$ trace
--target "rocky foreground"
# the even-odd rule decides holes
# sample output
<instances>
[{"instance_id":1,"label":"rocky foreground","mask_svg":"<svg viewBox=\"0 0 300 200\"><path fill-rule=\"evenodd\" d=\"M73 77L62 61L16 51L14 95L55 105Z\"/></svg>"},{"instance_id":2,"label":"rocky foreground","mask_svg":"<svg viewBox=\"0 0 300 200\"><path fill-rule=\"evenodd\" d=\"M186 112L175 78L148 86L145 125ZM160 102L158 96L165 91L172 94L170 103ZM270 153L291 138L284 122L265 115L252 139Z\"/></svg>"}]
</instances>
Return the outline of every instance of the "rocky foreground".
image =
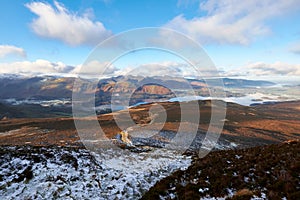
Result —
<instances>
[{"instance_id":1,"label":"rocky foreground","mask_svg":"<svg viewBox=\"0 0 300 200\"><path fill-rule=\"evenodd\" d=\"M214 151L202 159L195 157L183 156L166 149L158 149L152 153L134 153L129 151L112 149L100 151L96 154L81 148L59 147L5 146L0 148L0 199L115 199L216 199L220 200L231 199L250 199L254 200L273 199L288 199L295 200L300 198L300 141L292 141L284 143L244 149Z\"/></svg>"},{"instance_id":2,"label":"rocky foreground","mask_svg":"<svg viewBox=\"0 0 300 200\"><path fill-rule=\"evenodd\" d=\"M91 153L85 149L78 148L56 147L43 147L21 146L16 147L10 146L0 147L0 199L12 200L15 199L114 199L138 199L152 186L159 180L170 175L170 173L176 170L185 169L191 164L191 158L186 156L178 155L173 152L165 150L161 151L159 150L152 154L137 154L123 150L104 150L95 154Z\"/></svg>"}]
</instances>

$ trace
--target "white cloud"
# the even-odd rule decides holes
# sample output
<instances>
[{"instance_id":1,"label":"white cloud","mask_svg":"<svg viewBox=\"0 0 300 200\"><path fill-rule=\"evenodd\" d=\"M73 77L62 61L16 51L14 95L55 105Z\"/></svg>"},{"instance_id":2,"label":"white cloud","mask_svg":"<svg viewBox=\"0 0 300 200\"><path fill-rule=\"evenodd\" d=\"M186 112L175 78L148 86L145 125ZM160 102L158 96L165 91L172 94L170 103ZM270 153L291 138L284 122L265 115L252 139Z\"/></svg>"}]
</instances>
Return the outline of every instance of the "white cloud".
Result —
<instances>
[{"instance_id":1,"label":"white cloud","mask_svg":"<svg viewBox=\"0 0 300 200\"><path fill-rule=\"evenodd\" d=\"M123 68L119 68L113 64L109 62L101 62L94 60L89 62L78 66L70 73L89 77L114 76L124 75L125 76L131 75L136 76L163 76L165 75L170 76L183 77L194 76L198 72L194 68L186 64L182 63L175 62L169 61L159 62L147 63L136 66L128 66Z\"/></svg>"},{"instance_id":2,"label":"white cloud","mask_svg":"<svg viewBox=\"0 0 300 200\"><path fill-rule=\"evenodd\" d=\"M15 74L30 75L51 74L64 74L69 73L75 68L71 66L69 66L61 62L54 63L46 60L42 60L40 59L33 62L27 61L16 62L10 63L0 63L0 74Z\"/></svg>"},{"instance_id":3,"label":"white cloud","mask_svg":"<svg viewBox=\"0 0 300 200\"><path fill-rule=\"evenodd\" d=\"M191 66L185 63L174 62L170 61L147 63L135 67L129 66L121 69L117 67L109 62L100 62L95 60L85 64L83 69L82 65L74 66L70 66L60 62L52 62L40 59L32 62L28 61L24 61L9 63L0 63L0 74L18 74L31 76L36 75L51 75L76 76L78 75L84 77L96 78L116 76L122 75L127 76L129 75L150 77L153 76L163 76L165 75L175 77L203 77L202 75L215 77L218 76L252 76L250 77L259 76L300 76L300 64L289 64L281 62L270 63L259 62L251 63L226 72L222 71L216 71L212 69L211 71L197 71Z\"/></svg>"},{"instance_id":4,"label":"white cloud","mask_svg":"<svg viewBox=\"0 0 300 200\"><path fill-rule=\"evenodd\" d=\"M268 63L258 62L254 62L256 63L251 63L247 65L230 71L225 74L228 76L276 76L280 75L287 76L300 76L300 64L289 64L281 62L277 62L269 64Z\"/></svg>"},{"instance_id":5,"label":"white cloud","mask_svg":"<svg viewBox=\"0 0 300 200\"><path fill-rule=\"evenodd\" d=\"M40 2L33 2L26 4L26 7L32 12L38 16L37 18L32 21L31 26L32 29L37 35L48 38L58 39L72 46L80 45L84 44L89 45L95 45L108 37L112 34L111 31L107 30L102 23L98 21L94 21L91 19L93 15L89 9L86 13L80 15L69 11L63 5L56 1L54 1L55 8L50 5L51 4Z\"/></svg>"},{"instance_id":6,"label":"white cloud","mask_svg":"<svg viewBox=\"0 0 300 200\"><path fill-rule=\"evenodd\" d=\"M253 41L256 37L269 34L271 31L267 24L268 20L280 15L284 14L300 8L300 1L296 0L277 0L279 1L267 0L262 1L260 0L243 1L237 0L225 0L221 1L217 0L208 0L200 4L201 13L207 13L207 16L196 17L189 19L182 15L177 16L167 23L165 27L174 29L185 33L203 43L220 43L239 44L246 45Z\"/></svg>"},{"instance_id":7,"label":"white cloud","mask_svg":"<svg viewBox=\"0 0 300 200\"><path fill-rule=\"evenodd\" d=\"M186 64L179 63L175 62L167 61L163 61L165 62L160 62L154 63L156 62L150 63L146 63L141 65L129 72L130 73L134 75L154 76L159 76L166 75L173 76L177 76L185 74L191 74L187 71L189 70L184 71L185 67L187 70L187 68Z\"/></svg>"},{"instance_id":8,"label":"white cloud","mask_svg":"<svg viewBox=\"0 0 300 200\"><path fill-rule=\"evenodd\" d=\"M11 55L15 55L23 57L26 57L26 53L24 49L14 46L10 45L0 45L0 58L7 57L5 56Z\"/></svg>"},{"instance_id":9,"label":"white cloud","mask_svg":"<svg viewBox=\"0 0 300 200\"><path fill-rule=\"evenodd\" d=\"M164 61L162 62L157 62L141 64L141 65L133 67L134 66L129 66L125 68L119 70L115 72L115 75L126 75L143 76L147 77L148 76L163 76L182 77L200 77L204 75L207 76L218 76L218 72L216 72L213 68L212 70L206 69L200 69L198 68L196 69L192 66L186 63L183 63L171 61Z\"/></svg>"},{"instance_id":10,"label":"white cloud","mask_svg":"<svg viewBox=\"0 0 300 200\"><path fill-rule=\"evenodd\" d=\"M86 76L93 76L100 77L103 75L115 75L116 71L118 71L118 70L114 65L107 61L108 62L100 62L96 60L93 60L89 62L84 64L85 65L78 65L72 72L72 74L74 74Z\"/></svg>"}]
</instances>

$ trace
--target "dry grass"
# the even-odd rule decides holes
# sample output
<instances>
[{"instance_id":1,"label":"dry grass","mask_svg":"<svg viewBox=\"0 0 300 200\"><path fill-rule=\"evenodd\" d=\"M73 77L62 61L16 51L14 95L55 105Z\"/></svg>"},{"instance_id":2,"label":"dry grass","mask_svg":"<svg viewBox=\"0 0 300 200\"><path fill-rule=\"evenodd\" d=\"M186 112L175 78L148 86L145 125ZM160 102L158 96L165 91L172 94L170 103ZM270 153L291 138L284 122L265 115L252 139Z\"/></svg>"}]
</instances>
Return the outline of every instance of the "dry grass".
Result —
<instances>
[{"instance_id":1,"label":"dry grass","mask_svg":"<svg viewBox=\"0 0 300 200\"><path fill-rule=\"evenodd\" d=\"M185 171L177 171L170 176L160 181L146 193L143 199L156 199L160 196L165 196L168 200L168 193L176 194L178 199L191 199L191 197L198 199L207 195L214 197L226 197L228 194L228 188L236 192L232 199L249 199L254 195L259 196L263 193L267 194L268 199L281 198L285 197L288 199L300 199L300 142L294 141L293 142L281 144L237 150L221 151L213 152L204 158L195 160L193 164ZM209 188L204 192L199 192L199 188Z\"/></svg>"},{"instance_id":2,"label":"dry grass","mask_svg":"<svg viewBox=\"0 0 300 200\"><path fill-rule=\"evenodd\" d=\"M266 144L282 142L288 140L300 139L300 113L294 109L300 106L300 101L297 102L289 102L270 105L264 105L253 107L246 107L229 103L227 106L227 116L222 134L234 142L242 143L246 141L247 146L261 145ZM49 144L53 145L57 144L62 145L62 140L64 143L74 145L79 144L79 138L75 128L74 123L72 118L59 118L15 119L0 120L0 133L6 132L11 130L22 129L23 127L32 128L37 128L36 133L27 134L27 131L19 132L12 137L5 136L5 134L1 136L0 145L17 145L27 144L36 145ZM121 111L113 113L100 115L98 117L99 123L108 138L113 138L117 133L121 131L115 122L115 117L121 124L127 124L126 118L127 112ZM180 124L184 125L186 123L186 130L189 128L188 122L181 122L181 117L180 104L175 102L173 103L163 102L159 105L163 106L167 113L167 120L163 126L163 130L177 132L178 128ZM149 110L153 104L148 104L135 107L130 109L130 114L136 123L147 127L150 122L149 117ZM199 101L200 111L200 117L199 128L202 132L206 132L209 125L211 114L211 105L210 101ZM185 103L187 110L184 111L191 113L191 116L196 114L191 105L189 110L190 103ZM49 133L39 134L40 130L50 130ZM86 117L87 125L90 119ZM153 123L152 126L159 125L157 124Z\"/></svg>"}]
</instances>

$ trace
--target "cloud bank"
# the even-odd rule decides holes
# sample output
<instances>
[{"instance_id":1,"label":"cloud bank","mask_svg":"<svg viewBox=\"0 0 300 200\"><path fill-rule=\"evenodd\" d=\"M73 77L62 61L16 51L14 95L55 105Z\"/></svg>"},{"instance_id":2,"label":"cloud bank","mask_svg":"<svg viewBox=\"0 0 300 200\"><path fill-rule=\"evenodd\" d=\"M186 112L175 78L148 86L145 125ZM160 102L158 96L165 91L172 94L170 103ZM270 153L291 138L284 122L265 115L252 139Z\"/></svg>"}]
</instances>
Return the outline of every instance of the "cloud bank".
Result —
<instances>
[{"instance_id":1,"label":"cloud bank","mask_svg":"<svg viewBox=\"0 0 300 200\"><path fill-rule=\"evenodd\" d=\"M256 37L269 34L271 31L267 24L268 20L280 15L290 12L300 7L300 1L296 0L277 0L279 1L267 0L262 1L260 0L242 1L238 0L208 0L205 2L201 2L199 7L201 12L206 14L205 16L201 16L188 19L183 15L177 16L167 23L165 27L174 29L186 34L196 39L202 43L236 44L246 45L253 41Z\"/></svg>"},{"instance_id":2,"label":"cloud bank","mask_svg":"<svg viewBox=\"0 0 300 200\"><path fill-rule=\"evenodd\" d=\"M109 75L114 76L118 70L114 65L109 62L100 62L96 60L91 60L90 62L86 63L83 64L85 65L79 65L74 68L71 73L74 74L78 74L86 76L94 76Z\"/></svg>"},{"instance_id":3,"label":"cloud bank","mask_svg":"<svg viewBox=\"0 0 300 200\"><path fill-rule=\"evenodd\" d=\"M254 62L256 63L251 63L247 65L230 71L225 74L225 75L230 76L300 76L300 64L289 64L281 62L277 62L269 64L268 63L258 62Z\"/></svg>"},{"instance_id":4,"label":"cloud bank","mask_svg":"<svg viewBox=\"0 0 300 200\"><path fill-rule=\"evenodd\" d=\"M213 67L211 70L207 68L201 69L201 67L199 68L194 68L192 65L185 63L170 61L165 61L163 62L158 62L148 63L142 64L134 68L135 67L127 67L126 69L122 70L122 72L126 72L127 75L132 75L153 76L165 76L184 77L201 77L202 75L209 76L219 76L220 74Z\"/></svg>"},{"instance_id":5,"label":"cloud bank","mask_svg":"<svg viewBox=\"0 0 300 200\"><path fill-rule=\"evenodd\" d=\"M30 25L34 33L42 37L56 39L63 41L63 42L72 46L83 45L95 45L97 44L111 35L112 35L111 31L107 30L101 22L97 21L93 21L91 18L91 11L80 15L71 12L60 3L54 0L54 7L47 3L39 2L32 2L25 5L30 11L37 15L37 18L34 19Z\"/></svg>"},{"instance_id":6,"label":"cloud bank","mask_svg":"<svg viewBox=\"0 0 300 200\"><path fill-rule=\"evenodd\" d=\"M66 74L70 72L75 68L71 66L69 66L61 62L56 63L45 60L40 59L33 62L27 61L8 63L0 63L0 74L13 74L30 75L51 74Z\"/></svg>"},{"instance_id":7,"label":"cloud bank","mask_svg":"<svg viewBox=\"0 0 300 200\"><path fill-rule=\"evenodd\" d=\"M247 77L262 76L266 77L269 76L300 76L300 64L291 64L280 62L271 63L257 62L248 64L244 66L238 67L232 70L226 71L221 70L217 71L213 69L210 71L204 71L200 69L198 71L188 64L184 63L170 61L146 63L136 66L129 66L122 68L120 68L109 62L104 62L92 61L83 65L71 66L61 62L52 62L40 59L32 62L28 61L24 61L9 63L0 63L0 74L16 74L29 76L42 75L47 75L78 76L96 78L118 76L122 75L145 76L159 76L188 77L222 77L243 76Z\"/></svg>"},{"instance_id":8,"label":"cloud bank","mask_svg":"<svg viewBox=\"0 0 300 200\"><path fill-rule=\"evenodd\" d=\"M0 45L0 58L3 58L9 55L16 55L22 57L26 57L26 53L24 49L14 46L10 45Z\"/></svg>"}]
</instances>

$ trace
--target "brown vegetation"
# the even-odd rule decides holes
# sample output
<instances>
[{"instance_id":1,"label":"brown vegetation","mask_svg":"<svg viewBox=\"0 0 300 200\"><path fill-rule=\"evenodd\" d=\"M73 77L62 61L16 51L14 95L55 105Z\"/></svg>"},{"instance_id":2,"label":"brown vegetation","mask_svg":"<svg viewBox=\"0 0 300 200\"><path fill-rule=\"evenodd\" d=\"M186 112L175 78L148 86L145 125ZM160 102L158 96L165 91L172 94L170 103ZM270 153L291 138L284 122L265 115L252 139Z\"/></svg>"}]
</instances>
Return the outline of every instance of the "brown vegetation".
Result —
<instances>
[{"instance_id":1,"label":"brown vegetation","mask_svg":"<svg viewBox=\"0 0 300 200\"><path fill-rule=\"evenodd\" d=\"M264 193L270 199L282 198L285 197L289 199L300 199L300 142L294 141L288 143L258 147L239 150L233 150L212 152L204 158L200 159L196 159L194 163L185 171L177 171L170 176L160 181L144 195L143 199L158 199L159 196L164 196L170 200L170 194L176 195L178 199L198 199L205 196L216 197L226 197L229 193L229 189L235 193L230 199L250 199L253 195L260 196Z\"/></svg>"},{"instance_id":2,"label":"brown vegetation","mask_svg":"<svg viewBox=\"0 0 300 200\"><path fill-rule=\"evenodd\" d=\"M248 107L230 103L227 104L227 113L223 131L221 137L229 141L241 144L241 147L277 143L289 140L300 139L300 113L296 108L300 106L300 101L297 102L288 102L271 105L264 105ZM42 118L36 119L8 119L0 120L0 145L17 145L28 144L41 146L46 145L69 145L73 146L80 145L79 138L72 118ZM159 110L155 114L159 117L161 113L166 111L167 115L167 120L164 125L163 130L176 132L181 122L181 112L179 103L162 102L158 104L163 107L165 111ZM127 112L121 111L114 113L99 115L98 118L100 124L107 137L111 138L121 131L115 122L115 117L121 123L126 124L129 119L125 117ZM130 113L131 117L136 123L144 126L151 122L149 110L155 104L147 104L131 108ZM205 132L209 125L211 114L211 101L199 101L200 114L199 131ZM184 103L186 108L185 112L191 113L191 116L195 114L193 107L189 107L189 103ZM8 132L15 130L13 137ZM31 130L30 132L23 130L25 129ZM155 127L155 123L151 126ZM87 123L90 120L86 119Z\"/></svg>"}]
</instances>

